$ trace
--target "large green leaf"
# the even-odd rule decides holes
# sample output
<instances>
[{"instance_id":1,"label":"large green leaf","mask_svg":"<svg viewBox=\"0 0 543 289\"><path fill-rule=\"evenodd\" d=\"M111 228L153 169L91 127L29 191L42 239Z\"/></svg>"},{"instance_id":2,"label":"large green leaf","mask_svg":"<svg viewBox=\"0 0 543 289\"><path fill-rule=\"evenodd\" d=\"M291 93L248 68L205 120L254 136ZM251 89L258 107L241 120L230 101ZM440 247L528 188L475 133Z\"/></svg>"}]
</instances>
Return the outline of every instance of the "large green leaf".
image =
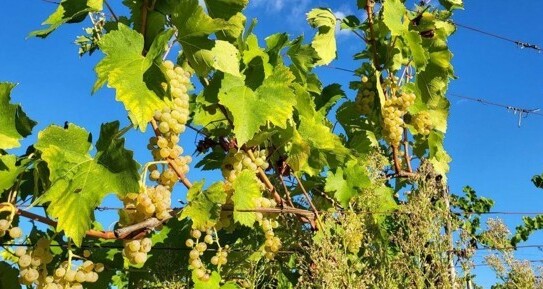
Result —
<instances>
[{"instance_id":1,"label":"large green leaf","mask_svg":"<svg viewBox=\"0 0 543 289\"><path fill-rule=\"evenodd\" d=\"M254 91L246 86L243 78L225 75L219 95L219 100L231 113L233 117L234 130L239 146L243 145L248 141L259 131L261 126L266 125L268 122L282 128L286 128L287 120L292 117L293 108L296 104L295 96L292 90L289 86L295 78L285 66L278 66L274 70L272 75L264 80L264 82Z\"/></svg>"},{"instance_id":2,"label":"large green leaf","mask_svg":"<svg viewBox=\"0 0 543 289\"><path fill-rule=\"evenodd\" d=\"M103 124L97 145L97 153L94 158L88 153L91 147L90 136L84 129L72 124L65 129L55 126L51 126L40 132L35 147L42 152L42 159L47 162L50 173L51 186L39 199L40 204L48 203L47 212L58 221L57 231L63 230L67 236L73 239L75 244L79 246L86 231L91 227L95 209L106 195L115 193L121 196L129 192L137 192L139 188L138 164L133 160L133 153L124 149L124 139L117 138L119 122Z\"/></svg>"},{"instance_id":3,"label":"large green leaf","mask_svg":"<svg viewBox=\"0 0 543 289\"><path fill-rule=\"evenodd\" d=\"M169 37L159 37L155 40L161 43L153 43L152 48L146 57L142 55L143 51L144 41L142 35L123 24L119 23L118 29L107 34L99 41L99 47L107 55L96 65L95 69L98 78L94 85L93 92L94 92L108 82L110 86L116 89L116 100L121 101L128 112L130 118L134 125L144 131L148 123L152 118L155 111L163 108L164 102L153 91L149 89L144 81L144 74L151 67L154 59L161 53L157 52L167 43Z\"/></svg>"},{"instance_id":4,"label":"large green leaf","mask_svg":"<svg viewBox=\"0 0 543 289\"><path fill-rule=\"evenodd\" d=\"M204 190L203 189L204 182L202 181L194 184L189 190L187 197L188 204L183 210L180 216L180 219L188 218L192 219L193 227L198 228L206 228L213 227L219 219L221 207L226 201L227 194L224 190L224 182L218 182L212 185L208 189Z\"/></svg>"},{"instance_id":5,"label":"large green leaf","mask_svg":"<svg viewBox=\"0 0 543 289\"><path fill-rule=\"evenodd\" d=\"M8 149L15 148L20 146L20 140L31 134L31 130L37 123L26 116L20 105L10 104L10 96L12 89L17 85L7 82L0 82L0 149Z\"/></svg>"},{"instance_id":6,"label":"large green leaf","mask_svg":"<svg viewBox=\"0 0 543 289\"><path fill-rule=\"evenodd\" d=\"M330 9L320 8L314 8L307 15L307 21L312 27L318 29L316 34L311 44L321 59L315 64L320 65L326 65L336 58L336 42L335 35L336 17Z\"/></svg>"},{"instance_id":7,"label":"large green leaf","mask_svg":"<svg viewBox=\"0 0 543 289\"><path fill-rule=\"evenodd\" d=\"M225 38L229 40L236 39L243 31L246 19L246 18L241 12L247 5L249 1L247 0L204 0L207 10L208 14L213 18L220 18L228 21L229 27L220 33L218 33L218 37L221 39Z\"/></svg>"},{"instance_id":8,"label":"large green leaf","mask_svg":"<svg viewBox=\"0 0 543 289\"><path fill-rule=\"evenodd\" d=\"M20 174L25 170L24 166L16 165L16 160L17 160L15 155L0 155L0 161L6 169L0 169L0 198L2 195L3 191L13 186L15 183L19 174Z\"/></svg>"},{"instance_id":9,"label":"large green leaf","mask_svg":"<svg viewBox=\"0 0 543 289\"><path fill-rule=\"evenodd\" d=\"M195 70L198 75L203 76L209 73L211 69L215 69L235 75L239 75L239 70L238 53L236 48L228 42L217 40L211 40L208 38L210 34L221 31L229 35L236 25L220 18L213 18L206 14L203 8L199 5L197 0L181 0L177 2L172 15L172 22L176 27L178 31L178 40L183 48L183 53L186 57L191 67Z\"/></svg>"},{"instance_id":10,"label":"large green leaf","mask_svg":"<svg viewBox=\"0 0 543 289\"><path fill-rule=\"evenodd\" d=\"M45 28L31 32L29 36L45 37L62 25L66 23L75 23L83 21L85 19L89 12L96 12L102 10L103 0L62 0L59 4L55 12L48 17L42 24Z\"/></svg>"},{"instance_id":11,"label":"large green leaf","mask_svg":"<svg viewBox=\"0 0 543 289\"><path fill-rule=\"evenodd\" d=\"M361 189L369 187L371 185L371 181L367 175L366 171L356 160L352 160L347 162L344 168L338 167L335 173L329 171L326 179L325 190L327 192L335 192L334 196L343 206L347 207L351 198L359 194Z\"/></svg>"},{"instance_id":12,"label":"large green leaf","mask_svg":"<svg viewBox=\"0 0 543 289\"><path fill-rule=\"evenodd\" d=\"M238 175L233 184L234 192L232 199L234 206L234 211L233 216L235 221L245 226L252 227L256 219L256 214L253 212L241 212L238 210L250 210L256 208L255 200L261 196L261 186L254 172L250 170L243 170Z\"/></svg>"},{"instance_id":13,"label":"large green leaf","mask_svg":"<svg viewBox=\"0 0 543 289\"><path fill-rule=\"evenodd\" d=\"M383 20L384 24L388 27L391 32L391 36L399 36L403 34L406 29L403 23L403 19L406 13L406 9L405 6L401 0L386 0L383 4Z\"/></svg>"}]
</instances>

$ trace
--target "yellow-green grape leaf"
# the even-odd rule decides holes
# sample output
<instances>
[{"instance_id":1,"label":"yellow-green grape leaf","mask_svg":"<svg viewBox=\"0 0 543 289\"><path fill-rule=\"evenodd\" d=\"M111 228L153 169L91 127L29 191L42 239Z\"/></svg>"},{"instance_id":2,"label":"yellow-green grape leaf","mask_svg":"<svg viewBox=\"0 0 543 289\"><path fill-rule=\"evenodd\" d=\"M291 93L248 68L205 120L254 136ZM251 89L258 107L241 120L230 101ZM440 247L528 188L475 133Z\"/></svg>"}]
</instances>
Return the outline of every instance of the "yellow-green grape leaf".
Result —
<instances>
[{"instance_id":1,"label":"yellow-green grape leaf","mask_svg":"<svg viewBox=\"0 0 543 289\"><path fill-rule=\"evenodd\" d=\"M180 220L188 217L191 219L194 228L207 228L212 227L216 224L220 217L221 207L226 201L227 196L225 191L223 182L218 182L212 185L208 189L203 190L204 181L200 181L195 183L189 190L187 196L188 205L183 210L179 218Z\"/></svg>"},{"instance_id":2,"label":"yellow-green grape leaf","mask_svg":"<svg viewBox=\"0 0 543 289\"><path fill-rule=\"evenodd\" d=\"M90 134L80 127L71 124L65 129L53 125L40 132L35 147L40 150L42 159L46 162L50 172L49 178L52 186L38 199L40 204L48 203L47 212L54 218L58 219L57 231L64 231L67 236L73 239L74 243L79 246L87 230L91 228L94 215L94 210L105 196L112 193L122 196L129 192L137 192L139 188L138 164L133 160L133 152L124 149L124 139L117 138L119 122L103 124L97 144L97 153L93 158L89 153L91 148Z\"/></svg>"},{"instance_id":3,"label":"yellow-green grape leaf","mask_svg":"<svg viewBox=\"0 0 543 289\"><path fill-rule=\"evenodd\" d=\"M207 75L213 68L234 75L239 75L239 62L238 53L236 48L228 42L219 40L211 40L207 37L211 34L222 31L227 34L237 26L223 19L210 17L199 4L197 0L181 0L177 2L171 17L171 20L178 30L178 40L183 48L183 53L186 57L191 67L201 76Z\"/></svg>"},{"instance_id":4,"label":"yellow-green grape leaf","mask_svg":"<svg viewBox=\"0 0 543 289\"><path fill-rule=\"evenodd\" d=\"M89 12L95 12L103 10L103 0L64 0L59 3L57 8L42 24L45 28L31 32L29 36L35 36L43 38L47 37L52 32L65 23L77 23L82 21L85 19Z\"/></svg>"},{"instance_id":5,"label":"yellow-green grape leaf","mask_svg":"<svg viewBox=\"0 0 543 289\"><path fill-rule=\"evenodd\" d=\"M330 9L322 8L314 8L307 15L307 21L313 28L317 28L317 32L310 45L315 49L320 59L316 64L319 65L326 65L336 58L336 51L337 51L335 35L336 17Z\"/></svg>"},{"instance_id":6,"label":"yellow-green grape leaf","mask_svg":"<svg viewBox=\"0 0 543 289\"><path fill-rule=\"evenodd\" d=\"M337 168L335 173L329 171L326 179L325 190L327 192L335 192L334 196L342 205L346 207L351 199L353 197L359 194L361 189L369 187L371 182L363 166L359 165L356 160L352 160L347 162L344 168L340 167Z\"/></svg>"},{"instance_id":7,"label":"yellow-green grape leaf","mask_svg":"<svg viewBox=\"0 0 543 289\"><path fill-rule=\"evenodd\" d=\"M218 34L219 39L225 38L231 40L236 39L243 31L246 19L246 18L241 12L248 4L249 0L204 0L207 10L208 14L213 18L220 18L228 21L231 26L217 34Z\"/></svg>"},{"instance_id":8,"label":"yellow-green grape leaf","mask_svg":"<svg viewBox=\"0 0 543 289\"><path fill-rule=\"evenodd\" d=\"M227 41L219 40L215 40L212 47L209 49L202 49L194 51L191 56L193 63L191 64L194 69L198 71L207 71L212 68L237 76L240 76L239 67L239 52L236 47Z\"/></svg>"},{"instance_id":9,"label":"yellow-green grape leaf","mask_svg":"<svg viewBox=\"0 0 543 289\"><path fill-rule=\"evenodd\" d=\"M446 177L446 174L449 170L449 164L452 159L445 150L444 145L444 134L440 132L431 132L428 138L429 154L428 159L432 164L436 172L440 173L444 177Z\"/></svg>"},{"instance_id":10,"label":"yellow-green grape leaf","mask_svg":"<svg viewBox=\"0 0 543 289\"><path fill-rule=\"evenodd\" d=\"M269 55L265 52L263 48L259 47L258 40L254 34L250 34L247 38L246 43L246 48L243 52L243 56L242 57L243 63L247 66L245 74L247 78L257 78L261 80L267 77L272 74L273 70L273 66L269 62ZM255 68L253 62L257 63L260 67ZM256 61L257 58L260 58L260 61ZM256 71L257 68L260 71Z\"/></svg>"},{"instance_id":11,"label":"yellow-green grape leaf","mask_svg":"<svg viewBox=\"0 0 543 289\"><path fill-rule=\"evenodd\" d=\"M95 70L97 74L97 79L94 85L93 92L97 90L107 82L109 86L116 90L116 100L121 101L124 105L133 124L142 131L144 131L148 123L152 118L156 110L160 109L164 106L164 102L154 92L149 89L144 81L144 73L150 68L157 53L151 50L146 58L142 55L144 44L143 36L134 30L119 22L118 30L112 31L104 36L98 43L100 48L106 56L96 65ZM165 43L154 45L152 47L163 47L167 40L165 36L157 39L157 40Z\"/></svg>"},{"instance_id":12,"label":"yellow-green grape leaf","mask_svg":"<svg viewBox=\"0 0 543 289\"><path fill-rule=\"evenodd\" d=\"M464 8L463 0L439 0L440 4L449 10L462 9Z\"/></svg>"},{"instance_id":13,"label":"yellow-green grape leaf","mask_svg":"<svg viewBox=\"0 0 543 289\"><path fill-rule=\"evenodd\" d=\"M254 91L250 88L246 86L243 78L225 75L219 95L219 100L231 113L233 117L234 131L239 146L244 144L252 138L260 129L260 127L269 123L282 128L286 128L287 120L291 118L296 102L295 96L290 86L294 78L289 69L283 66L277 66L274 70L272 75L264 80L262 84Z\"/></svg>"},{"instance_id":14,"label":"yellow-green grape leaf","mask_svg":"<svg viewBox=\"0 0 543 289\"><path fill-rule=\"evenodd\" d=\"M232 200L234 204L234 210L233 217L235 221L245 226L252 227L256 220L256 216L255 212L243 212L239 210L251 210L256 208L255 200L261 196L261 186L254 172L250 170L242 170L237 176L233 183L234 192L233 195Z\"/></svg>"},{"instance_id":15,"label":"yellow-green grape leaf","mask_svg":"<svg viewBox=\"0 0 543 289\"><path fill-rule=\"evenodd\" d=\"M405 6L401 0L386 0L383 4L383 20L384 24L388 27L391 32L391 36L399 36L403 34L406 29L403 24L403 20L406 13L406 9Z\"/></svg>"},{"instance_id":16,"label":"yellow-green grape leaf","mask_svg":"<svg viewBox=\"0 0 543 289\"><path fill-rule=\"evenodd\" d=\"M0 149L8 149L15 148L20 146L20 140L31 134L31 130L37 123L31 119L25 114L20 105L10 103L12 89L16 86L16 84L7 82L0 82Z\"/></svg>"},{"instance_id":17,"label":"yellow-green grape leaf","mask_svg":"<svg viewBox=\"0 0 543 289\"><path fill-rule=\"evenodd\" d=\"M19 174L25 170L24 166L16 166L16 160L17 160L15 155L0 155L0 198L4 191L12 187L15 183Z\"/></svg>"},{"instance_id":18,"label":"yellow-green grape leaf","mask_svg":"<svg viewBox=\"0 0 543 289\"><path fill-rule=\"evenodd\" d=\"M405 41L411 52L412 59L416 69L420 71L423 71L425 67L428 62L429 55L427 51L423 48L422 43L422 38L418 32L414 31L407 31L401 36Z\"/></svg>"}]
</instances>

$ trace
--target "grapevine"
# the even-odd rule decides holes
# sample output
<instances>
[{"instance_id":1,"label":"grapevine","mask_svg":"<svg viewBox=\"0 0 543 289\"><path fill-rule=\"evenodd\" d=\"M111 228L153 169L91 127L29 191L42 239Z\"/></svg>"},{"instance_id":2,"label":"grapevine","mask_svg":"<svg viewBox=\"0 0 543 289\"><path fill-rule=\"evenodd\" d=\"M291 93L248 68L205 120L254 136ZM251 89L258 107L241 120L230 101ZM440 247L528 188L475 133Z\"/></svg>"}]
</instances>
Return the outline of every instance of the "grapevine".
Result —
<instances>
[{"instance_id":1,"label":"grapevine","mask_svg":"<svg viewBox=\"0 0 543 289\"><path fill-rule=\"evenodd\" d=\"M127 118L101 124L98 137L76 124L50 125L26 140L36 123L19 106L10 102L14 83L0 82L0 238L5 243L0 276L17 276L13 282L34 288L214 288L221 289L252 288L449 288L472 277L466 265L458 275L454 263L468 264L473 247L482 234L470 217L465 201L451 202L445 179L450 159L443 144L449 106L445 93L453 73L447 39L454 31L453 12L462 6L462 1L440 0L439 5L425 0L413 5L399 0L353 1L360 11L338 20L339 12L326 8L311 8L305 16L314 33L311 39L279 33L262 37L244 14L249 1L124 1L111 6L105 1L89 1L78 6L77 0L65 0L33 36L46 37L61 27L91 18L92 26L76 39L81 56L100 50L93 93L105 86L114 90L115 98L125 109ZM345 56L335 31L339 26L357 38L352 69L334 67L334 61ZM108 224L100 223L103 205L110 193L123 203L116 220ZM341 71L340 83L327 83L317 67L324 66ZM25 239L19 224L25 217L35 221ZM144 144L127 143L139 129L145 139ZM134 158L144 148L150 157L141 163ZM113 11L122 5L124 16ZM27 149L14 150L35 140ZM188 178L194 167L201 170ZM527 233L522 234L513 240L520 241Z\"/></svg>"}]
</instances>

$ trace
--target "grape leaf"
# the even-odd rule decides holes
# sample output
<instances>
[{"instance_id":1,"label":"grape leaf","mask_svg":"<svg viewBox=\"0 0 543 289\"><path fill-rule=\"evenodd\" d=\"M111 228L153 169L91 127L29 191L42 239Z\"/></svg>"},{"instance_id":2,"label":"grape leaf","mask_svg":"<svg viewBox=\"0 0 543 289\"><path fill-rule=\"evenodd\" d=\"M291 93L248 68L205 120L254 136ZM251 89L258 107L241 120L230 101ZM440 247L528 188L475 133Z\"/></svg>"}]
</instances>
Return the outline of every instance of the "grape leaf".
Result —
<instances>
[{"instance_id":1,"label":"grape leaf","mask_svg":"<svg viewBox=\"0 0 543 289\"><path fill-rule=\"evenodd\" d=\"M320 65L326 65L336 58L336 41L335 36L336 18L330 9L320 8L314 8L307 15L307 21L313 28L317 28L318 30L311 44L321 59L315 64Z\"/></svg>"},{"instance_id":2,"label":"grape leaf","mask_svg":"<svg viewBox=\"0 0 543 289\"><path fill-rule=\"evenodd\" d=\"M128 112L130 118L134 125L144 131L148 123L152 118L156 110L163 108L164 102L154 92L149 89L144 81L144 73L150 68L153 63L154 58L160 54L157 50L163 49L167 42L169 37L157 37L156 41L161 43L153 43L151 49L146 57L142 55L144 42L142 35L119 22L118 30L112 31L105 35L99 42L99 46L106 56L96 65L95 70L98 77L93 88L93 93L108 82L110 86L116 89L116 100L121 101ZM170 31L165 33L173 33Z\"/></svg>"},{"instance_id":3,"label":"grape leaf","mask_svg":"<svg viewBox=\"0 0 543 289\"><path fill-rule=\"evenodd\" d=\"M12 89L16 86L14 83L4 82L0 82L0 149L8 149L15 148L20 146L20 140L31 134L32 129L37 123L26 116L20 105L10 104L10 96Z\"/></svg>"},{"instance_id":4,"label":"grape leaf","mask_svg":"<svg viewBox=\"0 0 543 289\"><path fill-rule=\"evenodd\" d=\"M329 171L326 178L325 191L328 192L335 192L334 196L343 206L347 207L351 198L359 194L361 189L369 187L371 182L364 168L358 164L357 160L352 160L347 162L344 169L342 167L338 167L335 173Z\"/></svg>"},{"instance_id":5,"label":"grape leaf","mask_svg":"<svg viewBox=\"0 0 543 289\"><path fill-rule=\"evenodd\" d=\"M15 269L11 265L4 261L0 261L0 288L3 289L20 289L21 287L19 284L19 270Z\"/></svg>"},{"instance_id":6,"label":"grape leaf","mask_svg":"<svg viewBox=\"0 0 543 289\"><path fill-rule=\"evenodd\" d=\"M463 0L439 0L439 3L443 6L448 10L461 9L464 7Z\"/></svg>"},{"instance_id":7,"label":"grape leaf","mask_svg":"<svg viewBox=\"0 0 543 289\"><path fill-rule=\"evenodd\" d=\"M231 113L233 117L234 129L238 144L240 146L244 144L252 138L261 126L265 125L269 122L281 128L286 128L287 120L291 118L294 106L296 103L295 96L292 90L289 86L295 78L285 66L278 66L274 70L272 75L264 80L264 82L254 91L245 85L243 78L226 75L222 82L222 86L219 92L219 100Z\"/></svg>"},{"instance_id":8,"label":"grape leaf","mask_svg":"<svg viewBox=\"0 0 543 289\"><path fill-rule=\"evenodd\" d=\"M220 215L221 207L226 201L227 196L225 191L223 182L218 182L212 185L208 189L203 190L204 181L201 181L194 184L189 190L187 196L188 205L183 210L179 218L180 220L189 217L192 221L194 228L206 228L213 227L219 219Z\"/></svg>"},{"instance_id":9,"label":"grape leaf","mask_svg":"<svg viewBox=\"0 0 543 289\"><path fill-rule=\"evenodd\" d=\"M285 33L277 33L269 36L265 38L266 46L266 52L269 56L270 62L273 66L283 63L281 54L281 50L285 48L289 43L289 36Z\"/></svg>"},{"instance_id":10,"label":"grape leaf","mask_svg":"<svg viewBox=\"0 0 543 289\"><path fill-rule=\"evenodd\" d=\"M183 52L192 68L201 76L206 75L213 68L235 75L239 75L239 64L236 60L237 50L234 46L225 41L208 39L209 35L222 30L227 35L229 30L237 28L236 26L223 19L219 18L214 19L205 13L203 8L199 5L197 0L181 0L177 2L172 15L172 22L176 27L178 31L178 40L183 48Z\"/></svg>"},{"instance_id":11,"label":"grape leaf","mask_svg":"<svg viewBox=\"0 0 543 289\"><path fill-rule=\"evenodd\" d=\"M2 195L3 191L13 186L15 183L19 174L25 170L25 167L20 165L18 167L16 164L16 155L0 155L0 162L4 164L8 168L5 170L0 170L0 198Z\"/></svg>"},{"instance_id":12,"label":"grape leaf","mask_svg":"<svg viewBox=\"0 0 543 289\"><path fill-rule=\"evenodd\" d=\"M323 115L327 115L331 108L341 99L345 97L345 92L341 89L341 85L334 83L323 88L322 92L315 100L316 109L320 111Z\"/></svg>"},{"instance_id":13,"label":"grape leaf","mask_svg":"<svg viewBox=\"0 0 543 289\"><path fill-rule=\"evenodd\" d=\"M89 140L89 134L83 129L75 125L71 124L65 129L55 126L51 126L40 132L35 147L42 152L42 159L47 162L50 173L51 186L39 199L40 204L48 203L47 212L53 217L58 219L57 231L63 230L68 237L72 238L75 244L79 246L86 231L91 228L94 210L105 196L111 193L115 193L121 196L129 192L138 191L138 165L133 159L133 153L124 149L124 140L113 136L118 133L119 122L115 122L102 125L101 134L97 144L97 152L94 158L89 155L91 144Z\"/></svg>"},{"instance_id":14,"label":"grape leaf","mask_svg":"<svg viewBox=\"0 0 543 289\"><path fill-rule=\"evenodd\" d=\"M253 171L247 170L242 170L237 176L233 184L234 191L232 199L234 206L234 210L233 217L235 221L245 226L252 227L256 219L256 214L253 212L241 212L238 210L248 210L256 208L255 199L261 197L261 186Z\"/></svg>"},{"instance_id":15,"label":"grape leaf","mask_svg":"<svg viewBox=\"0 0 543 289\"><path fill-rule=\"evenodd\" d=\"M404 33L406 29L402 21L406 13L406 9L404 5L401 0L388 0L383 3L383 23L388 27L391 32L391 36L400 36Z\"/></svg>"},{"instance_id":16,"label":"grape leaf","mask_svg":"<svg viewBox=\"0 0 543 289\"><path fill-rule=\"evenodd\" d=\"M228 23L232 25L220 32L218 35L219 39L226 38L224 39L232 40L236 39L242 32L245 24L246 18L241 12L247 5L249 1L247 0L204 0L207 10L208 14L213 18L220 18L228 21Z\"/></svg>"},{"instance_id":17,"label":"grape leaf","mask_svg":"<svg viewBox=\"0 0 543 289\"><path fill-rule=\"evenodd\" d=\"M406 31L402 36L410 50L414 65L419 71L423 71L428 61L429 56L427 51L423 48L422 43L422 38L418 32L414 31Z\"/></svg>"},{"instance_id":18,"label":"grape leaf","mask_svg":"<svg viewBox=\"0 0 543 289\"><path fill-rule=\"evenodd\" d=\"M102 10L103 0L62 0L53 14L50 15L42 24L45 28L31 32L29 36L35 36L43 38L47 37L52 32L65 23L77 23L82 21L85 19L89 12L96 12Z\"/></svg>"},{"instance_id":19,"label":"grape leaf","mask_svg":"<svg viewBox=\"0 0 543 289\"><path fill-rule=\"evenodd\" d=\"M440 132L431 132L428 138L429 155L428 159L432 164L436 172L442 174L445 178L445 174L449 171L449 162L453 159L449 156L444 148L443 141L444 143L444 134Z\"/></svg>"}]
</instances>

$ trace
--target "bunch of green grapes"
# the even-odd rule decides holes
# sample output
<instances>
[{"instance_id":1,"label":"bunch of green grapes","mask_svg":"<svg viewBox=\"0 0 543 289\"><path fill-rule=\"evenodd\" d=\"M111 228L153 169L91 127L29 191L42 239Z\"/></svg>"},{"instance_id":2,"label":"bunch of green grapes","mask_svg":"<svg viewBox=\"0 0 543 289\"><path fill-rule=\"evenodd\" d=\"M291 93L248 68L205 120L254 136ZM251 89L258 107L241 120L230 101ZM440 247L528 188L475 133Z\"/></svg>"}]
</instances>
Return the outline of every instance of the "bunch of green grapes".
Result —
<instances>
[{"instance_id":1,"label":"bunch of green grapes","mask_svg":"<svg viewBox=\"0 0 543 289\"><path fill-rule=\"evenodd\" d=\"M18 247L13 254L18 257L19 275L19 280L20 284L30 286L34 284L39 288L65 288L63 287L55 287L49 284L59 283L51 276L48 276L47 265L51 263L53 259L53 256L50 250L50 241L44 238L40 238L37 242L36 246L33 249L29 250L23 247Z\"/></svg>"},{"instance_id":2,"label":"bunch of green grapes","mask_svg":"<svg viewBox=\"0 0 543 289\"><path fill-rule=\"evenodd\" d=\"M192 249L189 253L189 269L193 270L195 276L199 279L203 281L207 281L210 277L209 273L212 272L208 269L206 269L205 264L202 262L201 257L208 248L208 245L214 244L215 240L213 230L209 229L205 230L205 235L201 241L202 235L202 231L195 229L190 232L191 238L186 239L185 245ZM216 255L210 260L213 265L219 266L223 265L227 263L227 252L222 250L218 250Z\"/></svg>"},{"instance_id":3,"label":"bunch of green grapes","mask_svg":"<svg viewBox=\"0 0 543 289\"><path fill-rule=\"evenodd\" d=\"M22 232L21 228L16 226L12 226L12 223L6 219L0 219L0 238L8 234L10 238L15 239L22 237L23 232Z\"/></svg>"},{"instance_id":4,"label":"bunch of green grapes","mask_svg":"<svg viewBox=\"0 0 543 289\"><path fill-rule=\"evenodd\" d=\"M371 79L364 75L361 79L361 85L358 90L357 95L355 101L355 105L358 110L361 114L370 114L373 109L375 100L376 93L375 76L372 76Z\"/></svg>"},{"instance_id":5,"label":"bunch of green grapes","mask_svg":"<svg viewBox=\"0 0 543 289\"><path fill-rule=\"evenodd\" d=\"M423 111L418 113L413 117L412 122L413 125L418 133L422 135L429 135L431 130L433 129L433 126L429 112L425 111Z\"/></svg>"},{"instance_id":6,"label":"bunch of green grapes","mask_svg":"<svg viewBox=\"0 0 543 289\"><path fill-rule=\"evenodd\" d=\"M265 170L270 166L266 159L267 157L267 150L255 150L254 153L255 161L253 161L245 151L239 150L231 149L228 153L223 162L222 169L222 173L224 178L230 182L233 183L237 176L242 170L247 169L257 172L258 168Z\"/></svg>"},{"instance_id":7,"label":"bunch of green grapes","mask_svg":"<svg viewBox=\"0 0 543 289\"><path fill-rule=\"evenodd\" d=\"M412 93L403 93L398 96L394 96L386 100L384 106L382 110L383 121L384 123L383 127L383 131L384 137L387 142L393 146L398 146L402 138L404 130L404 122L403 117L406 113L408 108L414 103L416 95Z\"/></svg>"},{"instance_id":8,"label":"bunch of green grapes","mask_svg":"<svg viewBox=\"0 0 543 289\"><path fill-rule=\"evenodd\" d=\"M257 220L265 236L265 241L263 249L264 255L268 260L274 259L276 253L280 250L281 246L281 241L275 234L273 230L279 227L278 221L273 218L270 214L264 214L260 212L256 212ZM255 200L255 204L257 208L273 208L277 206L277 203L272 199L263 198L259 198Z\"/></svg>"},{"instance_id":9,"label":"bunch of green grapes","mask_svg":"<svg viewBox=\"0 0 543 289\"><path fill-rule=\"evenodd\" d=\"M160 185L153 187L148 187L138 194L136 193L130 193L125 196L123 200L124 208L121 212L122 216L120 223L122 227L140 222L152 217L157 217L160 221L170 217L171 197L171 192L167 187Z\"/></svg>"},{"instance_id":10,"label":"bunch of green grapes","mask_svg":"<svg viewBox=\"0 0 543 289\"><path fill-rule=\"evenodd\" d=\"M84 283L94 283L98 281L99 277L98 273L103 272L105 266L101 263L95 263L89 260L86 260L78 266L73 266L70 261L65 261L61 263L59 267L54 270L52 275L48 275L48 270L42 270L38 285L38 289L62 289L66 288L77 289L82 289Z\"/></svg>"},{"instance_id":11,"label":"bunch of green grapes","mask_svg":"<svg viewBox=\"0 0 543 289\"><path fill-rule=\"evenodd\" d=\"M129 262L134 265L140 265L145 263L147 259L148 254L151 250L152 246L152 240L149 238L144 238L140 240L124 240L123 243L124 247L123 252L123 256L126 257Z\"/></svg>"},{"instance_id":12,"label":"bunch of green grapes","mask_svg":"<svg viewBox=\"0 0 543 289\"><path fill-rule=\"evenodd\" d=\"M187 92L190 87L190 74L170 61L165 61L162 66L166 77L167 83L163 83L163 87L171 98L171 102L161 110L157 110L153 116L156 121L161 135L157 137L152 137L148 147L152 152L155 161L170 159L174 161L183 174L188 173L190 164L193 159L189 156L182 156L183 152L183 148L178 144L180 140L179 135L185 131L190 112L189 109L189 96ZM170 168L165 169L161 172L154 167L150 171L150 178L157 181L162 185L172 187L178 180L174 171Z\"/></svg>"}]
</instances>

